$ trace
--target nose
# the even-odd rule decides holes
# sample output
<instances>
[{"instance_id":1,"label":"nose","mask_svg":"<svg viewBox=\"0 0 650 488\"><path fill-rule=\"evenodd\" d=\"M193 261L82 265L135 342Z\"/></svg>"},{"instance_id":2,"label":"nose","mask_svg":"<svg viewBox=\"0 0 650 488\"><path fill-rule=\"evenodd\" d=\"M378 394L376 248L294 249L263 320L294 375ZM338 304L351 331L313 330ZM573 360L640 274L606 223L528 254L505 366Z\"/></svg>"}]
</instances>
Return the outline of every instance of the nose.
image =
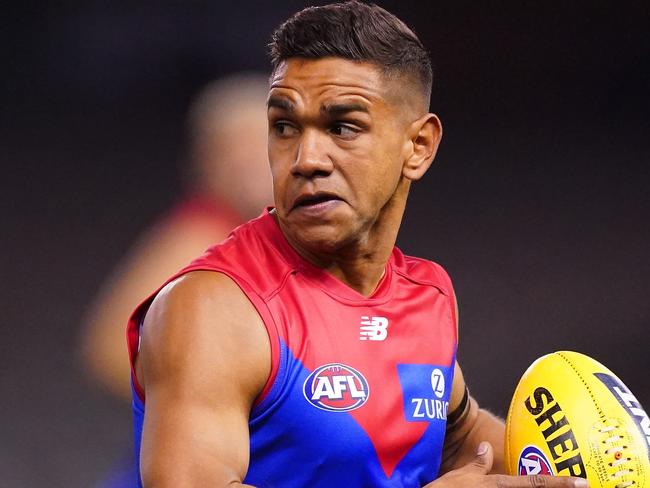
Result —
<instances>
[{"instance_id":1,"label":"nose","mask_svg":"<svg viewBox=\"0 0 650 488\"><path fill-rule=\"evenodd\" d=\"M296 176L300 176L306 178L312 178L320 176L328 176L333 170L333 165L327 150L327 137L319 132L318 130L309 128L303 131L294 163L292 169L292 173Z\"/></svg>"}]
</instances>

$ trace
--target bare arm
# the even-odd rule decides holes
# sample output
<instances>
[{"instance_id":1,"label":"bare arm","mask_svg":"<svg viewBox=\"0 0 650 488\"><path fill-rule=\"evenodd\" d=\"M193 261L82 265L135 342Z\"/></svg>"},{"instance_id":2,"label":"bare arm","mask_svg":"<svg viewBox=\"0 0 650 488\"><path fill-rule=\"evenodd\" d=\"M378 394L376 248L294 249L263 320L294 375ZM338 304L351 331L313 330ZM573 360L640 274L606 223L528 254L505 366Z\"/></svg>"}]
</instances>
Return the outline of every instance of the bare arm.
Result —
<instances>
[{"instance_id":1,"label":"bare arm","mask_svg":"<svg viewBox=\"0 0 650 488\"><path fill-rule=\"evenodd\" d=\"M138 377L145 384L146 404L141 453L141 468L144 485L148 488L168 488L241 486L249 464L249 442L248 419L251 406L267 380L271 364L269 339L256 311L238 287L226 276L211 272L193 272L168 285L155 300L145 319L141 349L137 363Z\"/></svg>"}]
</instances>

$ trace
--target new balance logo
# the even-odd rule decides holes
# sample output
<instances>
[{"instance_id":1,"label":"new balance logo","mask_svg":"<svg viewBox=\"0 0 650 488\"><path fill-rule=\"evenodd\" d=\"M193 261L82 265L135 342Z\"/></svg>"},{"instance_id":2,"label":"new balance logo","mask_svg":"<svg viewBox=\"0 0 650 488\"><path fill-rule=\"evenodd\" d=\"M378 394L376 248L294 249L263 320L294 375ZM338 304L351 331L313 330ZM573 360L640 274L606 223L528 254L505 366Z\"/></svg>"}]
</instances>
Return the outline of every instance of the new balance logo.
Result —
<instances>
[{"instance_id":1,"label":"new balance logo","mask_svg":"<svg viewBox=\"0 0 650 488\"><path fill-rule=\"evenodd\" d=\"M384 317L375 317L361 316L360 336L360 340L383 341L387 338L388 333L387 329L388 325L388 320Z\"/></svg>"}]
</instances>

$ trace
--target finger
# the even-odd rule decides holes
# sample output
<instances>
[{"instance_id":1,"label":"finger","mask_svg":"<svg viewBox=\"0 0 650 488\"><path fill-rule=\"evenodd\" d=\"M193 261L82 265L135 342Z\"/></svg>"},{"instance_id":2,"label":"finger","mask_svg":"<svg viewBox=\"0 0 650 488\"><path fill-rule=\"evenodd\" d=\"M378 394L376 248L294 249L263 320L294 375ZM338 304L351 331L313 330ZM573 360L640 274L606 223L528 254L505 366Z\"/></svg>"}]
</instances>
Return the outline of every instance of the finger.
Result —
<instances>
[{"instance_id":1,"label":"finger","mask_svg":"<svg viewBox=\"0 0 650 488\"><path fill-rule=\"evenodd\" d=\"M497 475L496 486L500 488L589 488L587 480L580 478L556 476L530 475L532 476L513 476Z\"/></svg>"},{"instance_id":2,"label":"finger","mask_svg":"<svg viewBox=\"0 0 650 488\"><path fill-rule=\"evenodd\" d=\"M530 488L588 488L588 483L585 479L579 478L574 478L558 476L559 477L552 476L534 475L532 476L527 476Z\"/></svg>"},{"instance_id":3,"label":"finger","mask_svg":"<svg viewBox=\"0 0 650 488\"><path fill-rule=\"evenodd\" d=\"M469 463L461 468L459 469L461 470L478 474L487 474L491 471L493 462L493 450L491 445L489 442L483 441L478 446L475 458Z\"/></svg>"}]
</instances>

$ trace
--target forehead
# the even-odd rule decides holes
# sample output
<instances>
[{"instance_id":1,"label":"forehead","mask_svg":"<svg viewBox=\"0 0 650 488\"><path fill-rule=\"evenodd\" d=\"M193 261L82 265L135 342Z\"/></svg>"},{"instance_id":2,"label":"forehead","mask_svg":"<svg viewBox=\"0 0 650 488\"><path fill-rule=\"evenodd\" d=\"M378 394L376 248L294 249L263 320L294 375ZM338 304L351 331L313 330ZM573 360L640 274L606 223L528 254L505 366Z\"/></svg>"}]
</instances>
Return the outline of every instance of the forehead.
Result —
<instances>
[{"instance_id":1,"label":"forehead","mask_svg":"<svg viewBox=\"0 0 650 488\"><path fill-rule=\"evenodd\" d=\"M325 102L329 99L342 98L354 98L371 107L386 104L386 82L379 68L369 62L357 62L340 58L324 58L315 60L292 58L281 63L276 70L271 78L269 98L286 98L294 104L301 105L320 104Z\"/></svg>"}]
</instances>

